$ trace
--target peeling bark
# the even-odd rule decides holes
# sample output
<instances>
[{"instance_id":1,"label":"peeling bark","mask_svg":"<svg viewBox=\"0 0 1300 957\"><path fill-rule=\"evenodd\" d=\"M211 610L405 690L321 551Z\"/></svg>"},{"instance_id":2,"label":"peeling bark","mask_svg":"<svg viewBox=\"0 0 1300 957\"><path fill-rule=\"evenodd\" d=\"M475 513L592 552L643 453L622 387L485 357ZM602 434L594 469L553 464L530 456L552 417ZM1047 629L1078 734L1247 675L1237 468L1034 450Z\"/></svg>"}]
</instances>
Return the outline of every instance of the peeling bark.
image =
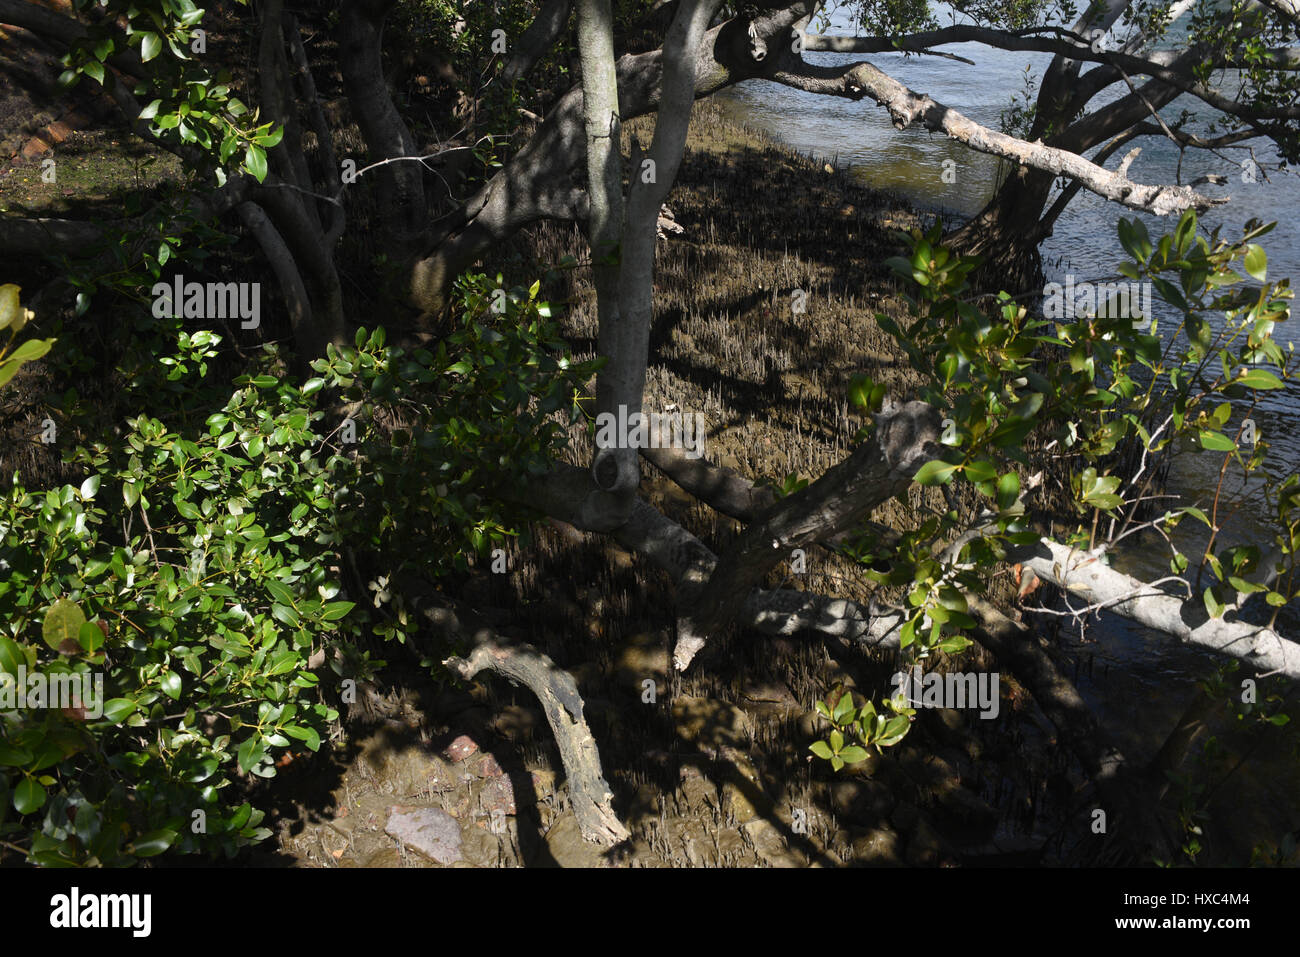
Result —
<instances>
[{"instance_id":1,"label":"peeling bark","mask_svg":"<svg viewBox=\"0 0 1300 957\"><path fill-rule=\"evenodd\" d=\"M468 682L484 671L496 673L532 692L541 704L558 745L569 786L569 797L585 840L608 846L626 840L630 834L614 813L611 802L613 796L603 776L598 749L583 714L583 703L573 678L548 657L529 644L512 642L484 628L473 635L476 646L467 658L449 657L442 663ZM465 631L453 611L441 608L427 609L424 614L441 630L461 634Z\"/></svg>"},{"instance_id":2,"label":"peeling bark","mask_svg":"<svg viewBox=\"0 0 1300 957\"><path fill-rule=\"evenodd\" d=\"M1227 618L1210 619L1199 597L1180 597L1168 594L1106 565L1100 556L1044 539L1035 546L1021 550L1009 550L1007 559L1028 566L1040 577L1085 600L1090 605L1102 604L1110 611L1183 641L1238 659L1260 673L1278 673L1293 679L1300 678L1300 645L1265 627Z\"/></svg>"}]
</instances>

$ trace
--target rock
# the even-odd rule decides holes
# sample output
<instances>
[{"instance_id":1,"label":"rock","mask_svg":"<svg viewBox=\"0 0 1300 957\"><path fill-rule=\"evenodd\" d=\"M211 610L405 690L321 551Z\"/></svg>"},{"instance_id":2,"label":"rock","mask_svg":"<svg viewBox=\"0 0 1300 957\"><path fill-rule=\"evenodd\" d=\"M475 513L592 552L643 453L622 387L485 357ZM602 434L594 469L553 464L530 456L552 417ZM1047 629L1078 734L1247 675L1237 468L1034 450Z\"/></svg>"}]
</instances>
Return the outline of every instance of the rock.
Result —
<instances>
[{"instance_id":1,"label":"rock","mask_svg":"<svg viewBox=\"0 0 1300 957\"><path fill-rule=\"evenodd\" d=\"M503 776L504 772L492 754L488 753L484 753L480 759L475 762L472 767L472 772L477 776L481 778L497 778Z\"/></svg>"},{"instance_id":2,"label":"rock","mask_svg":"<svg viewBox=\"0 0 1300 957\"><path fill-rule=\"evenodd\" d=\"M503 775L488 778L480 792L480 799L485 812L491 817L496 810L510 816L516 814L516 807L513 786L509 778Z\"/></svg>"},{"instance_id":3,"label":"rock","mask_svg":"<svg viewBox=\"0 0 1300 957\"><path fill-rule=\"evenodd\" d=\"M29 140L22 148L20 155L25 159L33 159L44 155L53 149L52 145L38 135Z\"/></svg>"},{"instance_id":4,"label":"rock","mask_svg":"<svg viewBox=\"0 0 1300 957\"><path fill-rule=\"evenodd\" d=\"M442 755L454 763L462 761L479 750L478 744L467 735L461 734L442 750Z\"/></svg>"},{"instance_id":5,"label":"rock","mask_svg":"<svg viewBox=\"0 0 1300 957\"><path fill-rule=\"evenodd\" d=\"M432 808L413 808L400 806L390 807L385 831L404 845L423 854L433 860L444 865L451 864L462 859L461 850L462 841L459 823L444 811Z\"/></svg>"},{"instance_id":6,"label":"rock","mask_svg":"<svg viewBox=\"0 0 1300 957\"><path fill-rule=\"evenodd\" d=\"M62 121L54 121L45 127L42 133L43 138L54 144L58 144L67 140L73 133L73 129L66 123Z\"/></svg>"}]
</instances>

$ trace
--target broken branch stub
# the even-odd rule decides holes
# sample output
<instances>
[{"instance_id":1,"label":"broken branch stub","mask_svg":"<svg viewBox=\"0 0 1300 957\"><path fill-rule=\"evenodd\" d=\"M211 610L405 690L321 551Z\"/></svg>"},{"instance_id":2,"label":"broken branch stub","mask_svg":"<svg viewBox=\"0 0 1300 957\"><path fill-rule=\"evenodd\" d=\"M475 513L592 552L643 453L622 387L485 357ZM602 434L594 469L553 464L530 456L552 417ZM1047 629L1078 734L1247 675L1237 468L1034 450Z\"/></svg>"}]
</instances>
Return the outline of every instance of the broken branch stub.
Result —
<instances>
[{"instance_id":1,"label":"broken branch stub","mask_svg":"<svg viewBox=\"0 0 1300 957\"><path fill-rule=\"evenodd\" d=\"M541 703L559 748L570 790L570 799L584 840L607 846L617 844L629 837L629 832L614 813L611 803L613 795L602 773L597 745L584 718L582 701L574 679L547 656L529 644L511 642L495 635L483 639L467 658L449 657L442 663L465 680L471 680L484 671L493 672L529 689Z\"/></svg>"}]
</instances>

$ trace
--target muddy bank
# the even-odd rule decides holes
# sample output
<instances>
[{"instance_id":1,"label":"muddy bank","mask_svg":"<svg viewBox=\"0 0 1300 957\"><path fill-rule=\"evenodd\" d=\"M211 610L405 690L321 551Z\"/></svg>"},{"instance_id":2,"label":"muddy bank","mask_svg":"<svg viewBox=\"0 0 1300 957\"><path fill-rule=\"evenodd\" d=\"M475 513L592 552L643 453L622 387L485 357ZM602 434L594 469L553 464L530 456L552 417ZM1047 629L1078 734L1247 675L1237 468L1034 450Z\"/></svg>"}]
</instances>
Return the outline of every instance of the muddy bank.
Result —
<instances>
[{"instance_id":1,"label":"muddy bank","mask_svg":"<svg viewBox=\"0 0 1300 957\"><path fill-rule=\"evenodd\" d=\"M849 691L877 698L890 687L896 657L829 645L816 638L772 639L732 629L682 676L668 671L674 615L666 580L617 546L565 527L542 525L532 546L511 553L505 575L481 569L457 585L455 598L486 616L500 632L531 642L575 675L629 842L608 852L580 840L556 747L535 700L498 679L440 692L416 672L399 673L355 712L330 764L287 776L281 786L280 859L308 866L786 866L1024 864L1050 860L1061 848L1041 853L1083 782L1022 689L1004 674L997 720L982 720L971 711L923 710L905 744L837 775L807 751L826 732L812 712L816 700ZM660 242L647 410L702 412L708 457L748 475L813 478L844 457L861 422L845 398L850 378L864 372L900 395L918 384L902 353L874 322L876 310L900 314L899 291L881 262L902 250L902 231L929 221L906 203L729 123L707 104L700 105L670 209L681 230ZM522 282L569 255L586 260L585 243L575 228L546 223L523 236L487 266ZM643 494L714 547L723 547L740 527L673 489L646 466ZM596 335L594 296L581 269L550 274L548 298L565 306L563 329L578 352L591 353ZM848 562L815 552L802 573L786 568L781 584L863 598L866 584ZM994 665L976 650L944 665L980 672ZM290 796L324 773L331 799ZM573 462L589 457L589 439L575 436ZM653 127L638 120L628 131L647 143ZM881 519L901 522L904 510L892 502Z\"/></svg>"}]
</instances>

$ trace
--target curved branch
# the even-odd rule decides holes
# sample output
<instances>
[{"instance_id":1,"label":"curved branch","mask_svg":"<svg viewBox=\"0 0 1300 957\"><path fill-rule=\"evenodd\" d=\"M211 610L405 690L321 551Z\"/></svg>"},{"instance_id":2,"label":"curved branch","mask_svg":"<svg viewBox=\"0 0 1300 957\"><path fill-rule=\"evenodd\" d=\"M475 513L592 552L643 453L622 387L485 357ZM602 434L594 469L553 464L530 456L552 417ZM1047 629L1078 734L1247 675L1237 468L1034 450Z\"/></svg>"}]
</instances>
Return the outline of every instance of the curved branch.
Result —
<instances>
[{"instance_id":1,"label":"curved branch","mask_svg":"<svg viewBox=\"0 0 1300 957\"><path fill-rule=\"evenodd\" d=\"M630 833L614 813L611 802L613 796L602 772L598 748L583 715L583 703L573 678L544 654L529 644L509 641L487 629L479 629L474 636L477 645L467 658L449 657L442 663L468 682L484 671L497 673L532 692L541 704L556 740L569 784L569 797L583 837L591 842L609 846L627 839ZM461 631L454 613L446 609L430 609L424 614L437 624L454 631Z\"/></svg>"},{"instance_id":2,"label":"curved branch","mask_svg":"<svg viewBox=\"0 0 1300 957\"><path fill-rule=\"evenodd\" d=\"M514 45L513 49L501 70L500 77L505 83L510 84L526 76L560 37L568 23L573 0L547 0L533 21Z\"/></svg>"},{"instance_id":3,"label":"curved branch","mask_svg":"<svg viewBox=\"0 0 1300 957\"><path fill-rule=\"evenodd\" d=\"M283 238L260 206L251 201L242 203L237 207L237 212L258 243L276 275L278 283L286 301L290 323L301 362L305 367L308 360L325 354L325 341L320 335L313 320L310 299L298 268Z\"/></svg>"},{"instance_id":4,"label":"curved branch","mask_svg":"<svg viewBox=\"0 0 1300 957\"><path fill-rule=\"evenodd\" d=\"M814 67L799 60L773 77L778 82L805 90L857 99L868 96L889 110L895 127L901 130L918 121L931 131L940 132L978 151L1012 160L1021 165L1074 179L1096 194L1130 208L1160 215L1178 214L1189 208L1203 210L1227 201L1206 197L1185 186L1151 186L1137 183L1099 166L1078 155L1037 142L1031 143L987 128L926 96L916 93L865 61L843 67Z\"/></svg>"}]
</instances>

